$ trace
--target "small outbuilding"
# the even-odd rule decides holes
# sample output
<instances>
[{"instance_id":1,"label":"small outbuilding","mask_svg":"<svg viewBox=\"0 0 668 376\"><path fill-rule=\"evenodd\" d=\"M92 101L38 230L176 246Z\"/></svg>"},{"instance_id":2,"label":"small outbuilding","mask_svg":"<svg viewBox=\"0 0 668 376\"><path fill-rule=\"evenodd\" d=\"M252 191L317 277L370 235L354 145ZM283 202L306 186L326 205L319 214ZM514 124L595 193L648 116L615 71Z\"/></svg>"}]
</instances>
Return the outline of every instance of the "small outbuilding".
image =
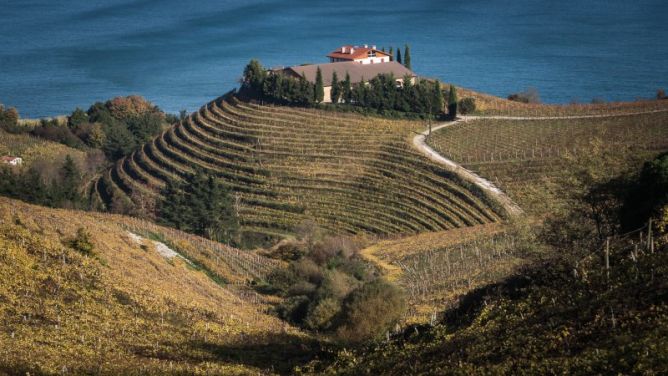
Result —
<instances>
[{"instance_id":1,"label":"small outbuilding","mask_svg":"<svg viewBox=\"0 0 668 376\"><path fill-rule=\"evenodd\" d=\"M13 166L18 166L22 165L23 161L22 158L18 157L8 156L2 156L1 158L0 156L0 160L3 164L7 164Z\"/></svg>"}]
</instances>

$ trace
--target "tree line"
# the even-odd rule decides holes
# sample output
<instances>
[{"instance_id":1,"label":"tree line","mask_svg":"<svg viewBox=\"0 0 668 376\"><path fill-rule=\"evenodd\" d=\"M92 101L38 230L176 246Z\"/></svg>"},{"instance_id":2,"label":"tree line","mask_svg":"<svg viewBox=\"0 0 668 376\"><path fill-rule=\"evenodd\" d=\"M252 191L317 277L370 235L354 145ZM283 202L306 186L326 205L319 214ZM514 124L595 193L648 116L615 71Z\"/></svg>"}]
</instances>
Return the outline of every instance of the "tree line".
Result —
<instances>
[{"instance_id":1,"label":"tree line","mask_svg":"<svg viewBox=\"0 0 668 376\"><path fill-rule=\"evenodd\" d=\"M245 68L240 93L244 96L259 100L285 105L346 109L355 109L361 112L369 112L392 116L399 116L408 114L421 117L439 116L443 112L444 98L440 82L421 79L414 80L409 76L402 77L403 84L399 84L392 74L382 74L371 78L368 82L352 83L348 73L342 79L334 72L332 78L331 97L333 102L326 107L320 105L325 95L321 69L317 69L314 83L309 82L305 77L294 77L278 72L269 72L254 58Z\"/></svg>"},{"instance_id":2,"label":"tree line","mask_svg":"<svg viewBox=\"0 0 668 376\"><path fill-rule=\"evenodd\" d=\"M102 150L110 161L128 155L143 143L148 141L170 124L179 120L176 116L166 114L156 106L140 96L115 97L105 102L96 102L86 111L79 108L75 109L67 118L66 125L55 119L41 119L37 125L20 125L18 112L13 107L5 111L0 104L0 129L13 134L25 133L51 141L58 142L70 147L81 149L91 148Z\"/></svg>"},{"instance_id":3,"label":"tree line","mask_svg":"<svg viewBox=\"0 0 668 376\"><path fill-rule=\"evenodd\" d=\"M82 173L72 158L68 155L54 177L49 180L44 178L38 170L32 167L26 170L19 170L4 166L0 167L0 195L7 196L43 206L83 209L88 207L88 199L81 193Z\"/></svg>"}]
</instances>

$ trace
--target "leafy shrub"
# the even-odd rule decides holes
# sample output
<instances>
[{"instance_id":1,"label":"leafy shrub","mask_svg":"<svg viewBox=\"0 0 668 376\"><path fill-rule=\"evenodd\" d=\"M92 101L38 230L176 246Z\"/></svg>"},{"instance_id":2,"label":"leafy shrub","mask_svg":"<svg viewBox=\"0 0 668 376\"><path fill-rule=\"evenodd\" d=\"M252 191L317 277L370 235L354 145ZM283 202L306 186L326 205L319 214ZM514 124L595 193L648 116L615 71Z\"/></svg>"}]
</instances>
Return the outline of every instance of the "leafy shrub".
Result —
<instances>
[{"instance_id":1,"label":"leafy shrub","mask_svg":"<svg viewBox=\"0 0 668 376\"><path fill-rule=\"evenodd\" d=\"M10 133L19 133L22 131L22 127L18 125L18 121L19 117L18 111L12 107L5 110L4 106L0 103L0 129L4 130Z\"/></svg>"},{"instance_id":2,"label":"leafy shrub","mask_svg":"<svg viewBox=\"0 0 668 376\"><path fill-rule=\"evenodd\" d=\"M309 329L318 330L327 330L331 328L335 317L340 313L341 309L340 301L334 298L325 298L312 305L305 320L305 324Z\"/></svg>"},{"instance_id":3,"label":"leafy shrub","mask_svg":"<svg viewBox=\"0 0 668 376\"><path fill-rule=\"evenodd\" d=\"M345 302L343 314L343 323L336 331L338 339L347 343L358 343L370 339L377 339L401 319L406 310L406 300L402 291L395 286L381 279L376 279L375 281L368 283L351 293Z\"/></svg>"},{"instance_id":4,"label":"leafy shrub","mask_svg":"<svg viewBox=\"0 0 668 376\"><path fill-rule=\"evenodd\" d=\"M459 103L459 109L460 113L464 115L469 114L475 112L476 108L476 106L475 99L471 97L466 97L468 98L463 98Z\"/></svg>"},{"instance_id":5,"label":"leafy shrub","mask_svg":"<svg viewBox=\"0 0 668 376\"><path fill-rule=\"evenodd\" d=\"M528 103L535 104L541 103L538 91L534 88L530 88L526 90L527 91L512 94L508 96L508 100L524 103Z\"/></svg>"},{"instance_id":6,"label":"leafy shrub","mask_svg":"<svg viewBox=\"0 0 668 376\"><path fill-rule=\"evenodd\" d=\"M277 315L283 319L304 328L337 335L344 343L356 343L375 338L398 320L405 312L406 306L402 291L387 282L379 279L374 269L361 260L357 251L364 246L359 239L336 236L314 240L314 234L321 234L314 224L301 226L301 240L287 241L268 252L269 256L285 259L296 257L287 268L279 268L268 276L266 283L257 287L260 292L278 294L285 298L276 309Z\"/></svg>"},{"instance_id":7,"label":"leafy shrub","mask_svg":"<svg viewBox=\"0 0 668 376\"><path fill-rule=\"evenodd\" d=\"M76 251L81 253L85 255L92 255L94 248L94 246L91 240L91 234L83 228L78 228L75 237L68 241L67 245Z\"/></svg>"}]
</instances>

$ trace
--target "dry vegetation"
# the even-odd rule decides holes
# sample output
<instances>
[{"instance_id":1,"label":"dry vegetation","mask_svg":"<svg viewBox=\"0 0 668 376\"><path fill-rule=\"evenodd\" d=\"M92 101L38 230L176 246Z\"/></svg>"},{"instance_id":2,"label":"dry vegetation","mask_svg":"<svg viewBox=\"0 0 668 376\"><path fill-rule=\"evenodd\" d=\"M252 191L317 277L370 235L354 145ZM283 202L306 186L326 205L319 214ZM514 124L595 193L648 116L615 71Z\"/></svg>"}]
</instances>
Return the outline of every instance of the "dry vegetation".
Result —
<instances>
[{"instance_id":1,"label":"dry vegetation","mask_svg":"<svg viewBox=\"0 0 668 376\"><path fill-rule=\"evenodd\" d=\"M305 220L313 219L324 229L334 233L410 234L456 228L498 221L501 214L484 195L449 172L430 162L411 147L407 140L411 132L422 129L422 124L275 106L259 106L240 102L231 96L211 102L179 124L169 129L129 157L120 160L104 179L99 180L94 195L110 204L105 192L110 191L129 197L139 206L159 197L160 190L169 179L181 179L198 168L218 177L233 191L243 233L283 237Z\"/></svg>"},{"instance_id":2,"label":"dry vegetation","mask_svg":"<svg viewBox=\"0 0 668 376\"><path fill-rule=\"evenodd\" d=\"M300 356L306 351L296 346L310 343L304 334L266 313L269 304L245 285L224 283L244 280L251 275L245 271L253 263L258 271L264 263L258 255L233 256L234 250L176 232L122 217L43 208L0 198L0 317L0 372L23 373L95 373L110 374L151 373L248 374L271 373L272 367L290 367L291 356ZM138 242L128 229L164 242L185 257L165 258L156 251L154 242L147 239ZM73 242L79 232L92 234L89 238Z\"/></svg>"},{"instance_id":3,"label":"dry vegetation","mask_svg":"<svg viewBox=\"0 0 668 376\"><path fill-rule=\"evenodd\" d=\"M445 308L453 306L461 296L472 289L503 279L527 262L527 253L524 247L528 243L519 226L510 227L497 224L489 224L459 229L428 233L392 240L381 241L361 251L362 255L368 260L375 263L387 274L388 278L403 287L409 297L409 311L404 323L426 322L435 320Z\"/></svg>"},{"instance_id":4,"label":"dry vegetation","mask_svg":"<svg viewBox=\"0 0 668 376\"><path fill-rule=\"evenodd\" d=\"M525 103L513 101L495 96L474 91L469 89L456 87L460 98L470 97L475 99L477 110L475 114L491 116L515 116L538 117L565 116L610 115L620 114L637 113L652 111L664 111L668 110L668 101L664 100L639 100L632 102L584 103L574 103L561 105L555 104ZM447 84L442 86L447 88Z\"/></svg>"}]
</instances>

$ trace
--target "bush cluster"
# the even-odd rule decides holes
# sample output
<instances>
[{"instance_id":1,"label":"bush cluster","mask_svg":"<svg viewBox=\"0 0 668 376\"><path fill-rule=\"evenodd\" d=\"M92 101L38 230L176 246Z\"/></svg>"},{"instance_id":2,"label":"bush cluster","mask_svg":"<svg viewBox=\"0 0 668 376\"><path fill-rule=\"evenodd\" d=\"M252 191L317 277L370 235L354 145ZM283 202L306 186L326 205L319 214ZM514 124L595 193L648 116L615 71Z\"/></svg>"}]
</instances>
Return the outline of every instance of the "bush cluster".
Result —
<instances>
[{"instance_id":1,"label":"bush cluster","mask_svg":"<svg viewBox=\"0 0 668 376\"><path fill-rule=\"evenodd\" d=\"M529 89L523 92L516 93L508 95L508 100L524 103L538 104L541 103L539 94L537 90L533 88L529 88Z\"/></svg>"},{"instance_id":2,"label":"bush cluster","mask_svg":"<svg viewBox=\"0 0 668 376\"><path fill-rule=\"evenodd\" d=\"M41 119L37 126L18 126L18 112L12 108L5 111L0 104L0 128L11 133L29 133L34 136L66 145L70 147L83 149L87 147L102 150L110 160L114 160L129 154L139 146L156 135L171 121L176 120L173 116L166 116L159 108L140 96L115 97L105 103L99 102L92 105L87 111L77 108L67 119L67 125L62 124L58 119Z\"/></svg>"},{"instance_id":3,"label":"bush cluster","mask_svg":"<svg viewBox=\"0 0 668 376\"><path fill-rule=\"evenodd\" d=\"M310 235L301 241L283 242L273 249L273 256L290 260L289 268L277 269L268 278L268 285L260 287L264 290L284 296L283 302L275 309L281 318L304 328L333 335L339 341L345 343L358 343L379 338L399 320L403 317L406 309L406 302L403 291L376 275L375 271L362 261L357 252L359 244L349 238L339 237L323 237Z\"/></svg>"}]
</instances>

